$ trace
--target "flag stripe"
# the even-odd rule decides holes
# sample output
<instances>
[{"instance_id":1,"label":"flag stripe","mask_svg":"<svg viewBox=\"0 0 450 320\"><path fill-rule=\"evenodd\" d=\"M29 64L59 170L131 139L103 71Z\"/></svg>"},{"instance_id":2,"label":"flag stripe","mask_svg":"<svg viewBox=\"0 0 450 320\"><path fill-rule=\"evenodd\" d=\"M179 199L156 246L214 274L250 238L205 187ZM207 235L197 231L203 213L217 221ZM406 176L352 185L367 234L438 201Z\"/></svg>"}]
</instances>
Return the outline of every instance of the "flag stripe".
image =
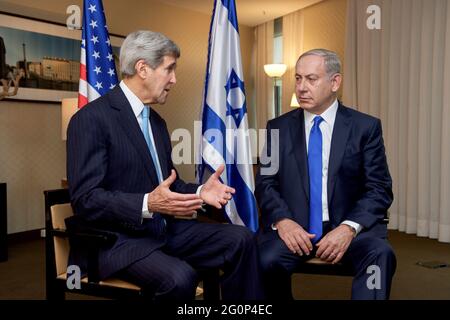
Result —
<instances>
[{"instance_id":1,"label":"flag stripe","mask_svg":"<svg viewBox=\"0 0 450 320\"><path fill-rule=\"evenodd\" d=\"M228 13L228 19L237 32L239 33L238 23L237 18L236 12L235 1L233 0L221 0L224 7L229 8Z\"/></svg>"},{"instance_id":2,"label":"flag stripe","mask_svg":"<svg viewBox=\"0 0 450 320\"><path fill-rule=\"evenodd\" d=\"M224 142L222 138L226 138L226 128L225 124L221 118L206 104L205 104L203 116L202 131L204 138L206 133L208 137L207 140L209 144L211 144L225 159L226 151L226 147ZM219 132L221 137L209 137L208 133L209 134L214 135L218 135ZM214 141L210 138L215 138Z\"/></svg>"},{"instance_id":3,"label":"flag stripe","mask_svg":"<svg viewBox=\"0 0 450 320\"><path fill-rule=\"evenodd\" d=\"M258 213L256 209L256 201L252 190L249 189L246 183L242 178L235 164L227 164L228 183L235 188L236 192L233 198L237 208L242 208L248 210L245 214L240 215L241 218L246 226L253 230L256 230L258 225Z\"/></svg>"},{"instance_id":4,"label":"flag stripe","mask_svg":"<svg viewBox=\"0 0 450 320\"><path fill-rule=\"evenodd\" d=\"M85 81L87 80L86 71L86 61L85 52L86 52L84 48L81 48L80 66L80 79L84 80Z\"/></svg>"},{"instance_id":5,"label":"flag stripe","mask_svg":"<svg viewBox=\"0 0 450 320\"><path fill-rule=\"evenodd\" d=\"M84 106L88 103L88 102L87 98L79 93L78 98L78 104L80 109L80 104L82 108Z\"/></svg>"}]
</instances>

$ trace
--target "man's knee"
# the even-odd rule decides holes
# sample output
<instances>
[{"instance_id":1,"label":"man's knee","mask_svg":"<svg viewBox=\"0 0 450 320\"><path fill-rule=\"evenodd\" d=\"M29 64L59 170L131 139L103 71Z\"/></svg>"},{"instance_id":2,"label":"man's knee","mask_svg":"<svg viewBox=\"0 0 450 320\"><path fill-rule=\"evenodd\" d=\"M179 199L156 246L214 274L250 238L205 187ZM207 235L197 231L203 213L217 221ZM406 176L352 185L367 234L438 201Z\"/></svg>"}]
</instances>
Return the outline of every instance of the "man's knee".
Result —
<instances>
[{"instance_id":1,"label":"man's knee","mask_svg":"<svg viewBox=\"0 0 450 320\"><path fill-rule=\"evenodd\" d=\"M372 247L370 251L371 255L376 259L381 259L387 261L391 261L395 262L396 261L396 257L394 252L392 248L388 242L386 240L382 239L374 239L372 243Z\"/></svg>"},{"instance_id":2,"label":"man's knee","mask_svg":"<svg viewBox=\"0 0 450 320\"><path fill-rule=\"evenodd\" d=\"M379 245L376 251L377 255L377 259L379 259L386 263L388 268L394 273L395 272L396 264L396 256L394 251L390 245L387 241L385 241L380 245Z\"/></svg>"},{"instance_id":3,"label":"man's knee","mask_svg":"<svg viewBox=\"0 0 450 320\"><path fill-rule=\"evenodd\" d=\"M195 292L198 282L198 277L196 272L193 268L186 264L184 264L175 269L170 271L161 284L160 288L158 290L158 294L163 295L170 299L179 300L189 300L195 298Z\"/></svg>"},{"instance_id":4,"label":"man's knee","mask_svg":"<svg viewBox=\"0 0 450 320\"><path fill-rule=\"evenodd\" d=\"M287 270L287 266L283 265L283 259L282 257L284 249L278 240L272 240L274 241L266 242L263 244L259 244L259 248L260 266L264 273L280 272L287 273L291 272Z\"/></svg>"},{"instance_id":5,"label":"man's knee","mask_svg":"<svg viewBox=\"0 0 450 320\"><path fill-rule=\"evenodd\" d=\"M256 248L256 242L255 235L247 228L242 226L234 225L227 225L226 231L224 233L224 237L228 243L227 248L234 247L239 250L251 248Z\"/></svg>"},{"instance_id":6,"label":"man's knee","mask_svg":"<svg viewBox=\"0 0 450 320\"><path fill-rule=\"evenodd\" d=\"M235 225L229 225L230 229L232 229L232 231L234 235L237 240L243 243L249 243L249 242L253 243L255 239L255 236L253 232L252 232L246 227Z\"/></svg>"},{"instance_id":7,"label":"man's knee","mask_svg":"<svg viewBox=\"0 0 450 320\"><path fill-rule=\"evenodd\" d=\"M260 265L263 272L266 273L279 269L279 258L277 252L269 250L261 250L259 254L260 258Z\"/></svg>"},{"instance_id":8,"label":"man's knee","mask_svg":"<svg viewBox=\"0 0 450 320\"><path fill-rule=\"evenodd\" d=\"M366 244L367 246L364 254L360 258L363 263L360 267L366 268L370 265L377 265L382 268L387 268L392 274L395 272L396 264L396 257L394 251L390 245L385 239L375 238L370 238L372 239L367 239Z\"/></svg>"}]
</instances>

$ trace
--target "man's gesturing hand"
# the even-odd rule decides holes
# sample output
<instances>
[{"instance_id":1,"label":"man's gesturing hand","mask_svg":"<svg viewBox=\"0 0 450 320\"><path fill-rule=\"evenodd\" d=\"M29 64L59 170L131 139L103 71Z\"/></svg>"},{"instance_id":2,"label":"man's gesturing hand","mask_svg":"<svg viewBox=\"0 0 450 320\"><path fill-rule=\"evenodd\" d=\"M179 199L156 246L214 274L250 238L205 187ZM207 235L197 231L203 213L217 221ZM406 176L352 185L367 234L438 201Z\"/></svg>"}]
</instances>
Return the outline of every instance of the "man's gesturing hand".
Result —
<instances>
[{"instance_id":1,"label":"man's gesturing hand","mask_svg":"<svg viewBox=\"0 0 450 320\"><path fill-rule=\"evenodd\" d=\"M309 255L313 248L311 241L311 239L316 236L307 232L298 224L294 221L286 218L279 221L275 225L278 231L280 237L292 253L296 253L301 256L304 254Z\"/></svg>"},{"instance_id":2,"label":"man's gesturing hand","mask_svg":"<svg viewBox=\"0 0 450 320\"><path fill-rule=\"evenodd\" d=\"M224 170L224 166L222 163L218 168L214 174L212 174L202 188L200 194L201 199L206 203L215 207L219 209L224 205L226 205L229 200L231 200L232 196L235 192L235 189L221 183L219 179L220 176Z\"/></svg>"},{"instance_id":3,"label":"man's gesturing hand","mask_svg":"<svg viewBox=\"0 0 450 320\"><path fill-rule=\"evenodd\" d=\"M176 180L176 172L172 169L171 175L149 194L148 199L148 205L149 211L162 213L171 215L184 216L189 216L195 214L197 210L201 208L202 200L195 194L182 194L173 192L169 189L171 184Z\"/></svg>"}]
</instances>

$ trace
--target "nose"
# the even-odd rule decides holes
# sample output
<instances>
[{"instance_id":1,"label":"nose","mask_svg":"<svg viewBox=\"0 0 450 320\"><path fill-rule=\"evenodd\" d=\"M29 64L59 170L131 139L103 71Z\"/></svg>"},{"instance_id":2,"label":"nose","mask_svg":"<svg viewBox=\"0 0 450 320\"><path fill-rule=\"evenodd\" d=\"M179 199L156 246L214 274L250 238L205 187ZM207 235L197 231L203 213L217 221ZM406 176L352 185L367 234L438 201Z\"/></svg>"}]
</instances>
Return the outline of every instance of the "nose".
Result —
<instances>
[{"instance_id":1,"label":"nose","mask_svg":"<svg viewBox=\"0 0 450 320\"><path fill-rule=\"evenodd\" d=\"M298 80L297 81L297 85L296 85L298 93L299 92L305 92L306 90L305 79L300 79Z\"/></svg>"},{"instance_id":2,"label":"nose","mask_svg":"<svg viewBox=\"0 0 450 320\"><path fill-rule=\"evenodd\" d=\"M171 80L170 78L170 83L175 84L176 84L176 76L174 71L172 74Z\"/></svg>"}]
</instances>

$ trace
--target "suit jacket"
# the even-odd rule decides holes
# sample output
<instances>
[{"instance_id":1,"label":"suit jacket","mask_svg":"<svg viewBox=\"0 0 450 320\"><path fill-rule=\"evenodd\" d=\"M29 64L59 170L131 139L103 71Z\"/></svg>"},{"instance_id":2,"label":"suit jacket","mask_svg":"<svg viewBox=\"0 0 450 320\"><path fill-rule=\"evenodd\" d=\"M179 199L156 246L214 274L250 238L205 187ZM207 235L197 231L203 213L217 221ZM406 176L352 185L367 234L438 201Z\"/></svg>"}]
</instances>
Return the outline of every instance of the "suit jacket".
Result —
<instances>
[{"instance_id":1,"label":"suit jacket","mask_svg":"<svg viewBox=\"0 0 450 320\"><path fill-rule=\"evenodd\" d=\"M387 225L380 223L387 215L387 211L393 200L392 183L387 164L380 120L339 104L332 136L327 185L329 215L332 228L336 227L345 220L351 220L364 226L362 232L370 232L377 237L386 237ZM289 218L300 224L307 231L309 227L309 183L308 166L303 109L297 109L268 122L267 127L268 131L266 148L270 157L271 144L270 135L270 129L279 129L279 171L272 175L262 175L259 171L256 178L255 194L260 206L262 218L262 233L271 230L270 225L284 218Z\"/></svg>"},{"instance_id":2,"label":"suit jacket","mask_svg":"<svg viewBox=\"0 0 450 320\"><path fill-rule=\"evenodd\" d=\"M157 174L148 147L130 104L120 87L116 86L113 90L85 106L72 117L68 127L67 154L67 169L70 197L76 220L91 225L98 229L114 233L117 237L116 242L110 247L104 249L100 252L99 261L100 278L105 278L149 254L154 250L164 245L164 241L158 233L157 219L142 219L142 207L144 194L150 192L158 186ZM171 158L171 142L165 121L153 110L150 110L150 121L164 179L168 177L174 168ZM195 193L198 185L184 183L177 175L177 180L170 186L173 191L181 193ZM84 252L72 250L69 263L79 265L83 270L86 266L86 258Z\"/></svg>"}]
</instances>

